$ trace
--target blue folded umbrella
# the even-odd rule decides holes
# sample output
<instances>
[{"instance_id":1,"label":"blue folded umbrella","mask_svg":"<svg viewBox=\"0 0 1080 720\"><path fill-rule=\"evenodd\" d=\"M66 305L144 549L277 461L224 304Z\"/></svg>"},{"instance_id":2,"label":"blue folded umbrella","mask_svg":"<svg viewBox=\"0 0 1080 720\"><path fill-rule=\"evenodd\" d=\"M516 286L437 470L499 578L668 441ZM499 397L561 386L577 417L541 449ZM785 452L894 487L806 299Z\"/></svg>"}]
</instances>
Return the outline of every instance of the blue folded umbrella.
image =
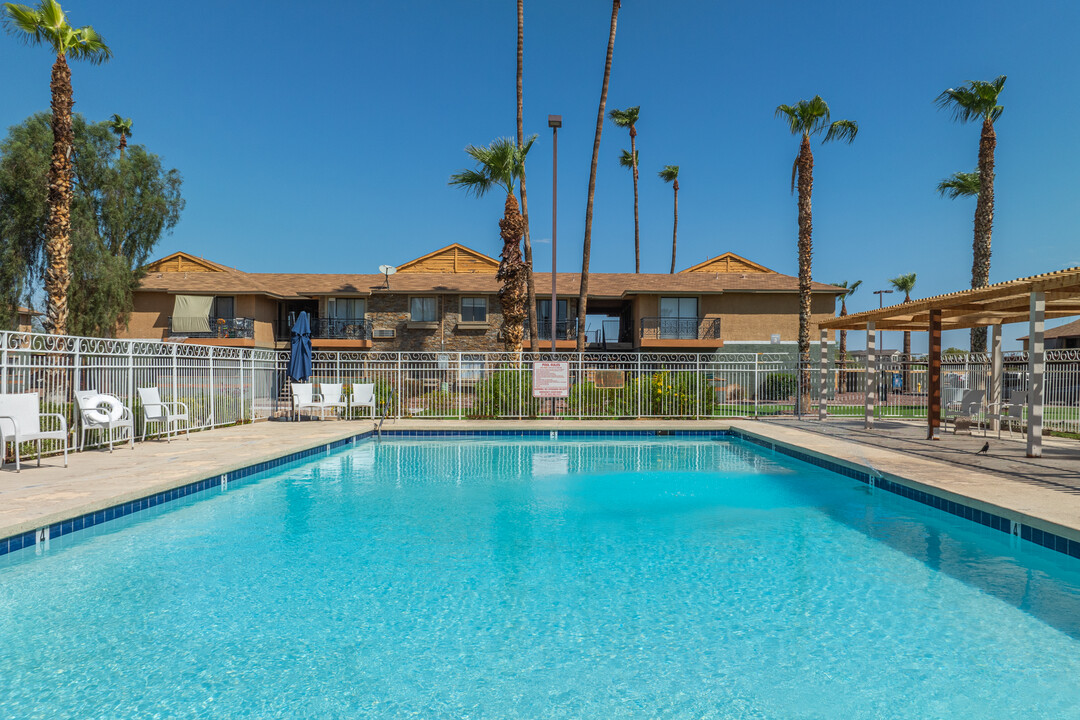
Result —
<instances>
[{"instance_id":1,"label":"blue folded umbrella","mask_svg":"<svg viewBox=\"0 0 1080 720\"><path fill-rule=\"evenodd\" d=\"M312 349L310 335L310 326L307 313L303 310L298 316L291 330L291 352L287 371L290 378L295 381L304 381L310 377L312 364Z\"/></svg>"}]
</instances>

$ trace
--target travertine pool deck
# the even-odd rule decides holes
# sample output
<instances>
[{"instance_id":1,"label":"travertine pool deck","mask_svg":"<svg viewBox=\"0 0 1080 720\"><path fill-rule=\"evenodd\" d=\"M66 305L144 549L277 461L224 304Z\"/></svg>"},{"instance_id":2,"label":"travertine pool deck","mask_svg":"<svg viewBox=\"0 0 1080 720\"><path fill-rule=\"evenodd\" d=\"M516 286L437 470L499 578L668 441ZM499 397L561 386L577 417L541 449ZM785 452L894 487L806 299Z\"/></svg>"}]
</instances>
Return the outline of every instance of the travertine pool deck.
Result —
<instances>
[{"instance_id":1,"label":"travertine pool deck","mask_svg":"<svg viewBox=\"0 0 1080 720\"><path fill-rule=\"evenodd\" d=\"M977 507L1080 541L1080 442L1048 440L1043 460L1024 459L1022 441L991 440L992 452L988 458L971 454L983 444L981 436L954 436L933 444L919 439L920 427L904 423L881 423L873 433L862 432L855 421L837 419L828 421L675 420L581 421L557 419L512 421L387 420L383 430L722 430L731 427L768 440L865 469L868 465L889 479ZM192 434L190 440L138 442L134 450L119 446L113 453L96 450L71 454L70 468L64 469L60 457L45 458L40 469L30 462L17 474L7 465L0 473L0 539L254 464L371 431L370 421L267 422Z\"/></svg>"}]
</instances>

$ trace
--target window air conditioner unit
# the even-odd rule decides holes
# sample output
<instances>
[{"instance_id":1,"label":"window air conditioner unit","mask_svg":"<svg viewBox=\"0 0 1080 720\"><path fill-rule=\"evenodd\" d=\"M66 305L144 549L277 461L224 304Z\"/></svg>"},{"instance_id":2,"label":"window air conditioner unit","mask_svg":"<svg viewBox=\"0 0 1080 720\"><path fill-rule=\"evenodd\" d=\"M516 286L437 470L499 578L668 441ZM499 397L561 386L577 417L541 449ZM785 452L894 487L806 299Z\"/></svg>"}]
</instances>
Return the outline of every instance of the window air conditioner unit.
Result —
<instances>
[{"instance_id":1,"label":"window air conditioner unit","mask_svg":"<svg viewBox=\"0 0 1080 720\"><path fill-rule=\"evenodd\" d=\"M372 336L376 339L388 339L396 337L396 329L390 328L377 328L372 330Z\"/></svg>"}]
</instances>

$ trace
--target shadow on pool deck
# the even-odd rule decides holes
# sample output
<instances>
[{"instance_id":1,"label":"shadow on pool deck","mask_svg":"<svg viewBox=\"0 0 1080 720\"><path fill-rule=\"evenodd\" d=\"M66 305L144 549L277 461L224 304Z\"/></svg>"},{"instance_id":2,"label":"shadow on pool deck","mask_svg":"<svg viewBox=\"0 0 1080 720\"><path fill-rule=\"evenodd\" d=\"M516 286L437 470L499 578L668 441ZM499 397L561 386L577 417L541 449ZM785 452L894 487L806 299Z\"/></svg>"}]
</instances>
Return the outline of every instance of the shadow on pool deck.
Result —
<instances>
[{"instance_id":1,"label":"shadow on pool deck","mask_svg":"<svg viewBox=\"0 0 1080 720\"><path fill-rule=\"evenodd\" d=\"M995 433L988 433L985 439L980 431L943 432L941 440L927 441L925 425L917 423L877 419L873 430L865 430L862 419L830 418L825 421L786 419L768 419L766 423L784 426L841 440L905 453L962 467L968 470L989 474L1065 493L1080 495L1080 441L1043 437L1043 458L1027 458L1025 438L1015 433L1010 440L1007 431L999 441ZM988 441L991 447L986 455L975 454Z\"/></svg>"}]
</instances>

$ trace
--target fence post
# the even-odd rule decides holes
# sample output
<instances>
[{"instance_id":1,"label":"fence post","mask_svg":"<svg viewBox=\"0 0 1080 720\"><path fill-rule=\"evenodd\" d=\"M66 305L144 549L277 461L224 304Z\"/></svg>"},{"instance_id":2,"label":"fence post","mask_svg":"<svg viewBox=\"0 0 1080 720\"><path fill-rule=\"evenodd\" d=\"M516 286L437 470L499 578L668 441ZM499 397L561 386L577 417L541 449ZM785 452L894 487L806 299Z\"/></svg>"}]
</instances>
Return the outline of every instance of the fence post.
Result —
<instances>
[{"instance_id":1,"label":"fence post","mask_svg":"<svg viewBox=\"0 0 1080 720\"><path fill-rule=\"evenodd\" d=\"M462 387L463 389L462 376L463 365L462 352L457 352L457 374L456 379L457 393L456 391L458 409L457 414L457 418L463 418L464 416Z\"/></svg>"},{"instance_id":2,"label":"fence post","mask_svg":"<svg viewBox=\"0 0 1080 720\"><path fill-rule=\"evenodd\" d=\"M335 374L337 383L343 383L341 372L341 366L340 361L341 351L338 349L335 353Z\"/></svg>"},{"instance_id":3,"label":"fence post","mask_svg":"<svg viewBox=\"0 0 1080 720\"><path fill-rule=\"evenodd\" d=\"M828 371L828 331L822 328L820 338L820 377L819 386L818 419L823 422L827 417L827 399Z\"/></svg>"},{"instance_id":4,"label":"fence post","mask_svg":"<svg viewBox=\"0 0 1080 720\"><path fill-rule=\"evenodd\" d=\"M701 356L698 352L695 356L695 375L696 381L695 404L695 419L700 419L701 401Z\"/></svg>"},{"instance_id":5,"label":"fence post","mask_svg":"<svg viewBox=\"0 0 1080 720\"><path fill-rule=\"evenodd\" d=\"M0 362L0 393L7 394L8 390L8 364L9 352L8 348L9 340L8 332L2 332L0 335Z\"/></svg>"},{"instance_id":6,"label":"fence post","mask_svg":"<svg viewBox=\"0 0 1080 720\"><path fill-rule=\"evenodd\" d=\"M81 390L81 350L82 338L76 338L74 348L73 371L73 391L77 392Z\"/></svg>"},{"instance_id":7,"label":"fence post","mask_svg":"<svg viewBox=\"0 0 1080 720\"><path fill-rule=\"evenodd\" d=\"M213 348L211 345L208 349L209 381L208 383L209 389L209 419L211 428L216 426L214 394L215 385L214 358Z\"/></svg>"},{"instance_id":8,"label":"fence post","mask_svg":"<svg viewBox=\"0 0 1080 720\"><path fill-rule=\"evenodd\" d=\"M642 415L642 407L643 381L641 356L643 351L639 347L637 355L637 402L636 415L639 419Z\"/></svg>"},{"instance_id":9,"label":"fence post","mask_svg":"<svg viewBox=\"0 0 1080 720\"><path fill-rule=\"evenodd\" d=\"M397 379L398 377L396 394L397 398L396 418L400 419L402 414L401 411L402 406L403 384L402 359L402 352L397 352Z\"/></svg>"},{"instance_id":10,"label":"fence post","mask_svg":"<svg viewBox=\"0 0 1080 720\"><path fill-rule=\"evenodd\" d=\"M754 418L758 417L759 409L759 401L758 394L760 385L759 384L759 364L760 354L755 352L754 357L754 378L752 392L754 399Z\"/></svg>"},{"instance_id":11,"label":"fence post","mask_svg":"<svg viewBox=\"0 0 1080 720\"><path fill-rule=\"evenodd\" d=\"M242 423L246 416L244 405L244 388L245 384L244 363L245 350L241 347L239 357L239 380L240 406L237 415L237 422Z\"/></svg>"},{"instance_id":12,"label":"fence post","mask_svg":"<svg viewBox=\"0 0 1080 720\"><path fill-rule=\"evenodd\" d=\"M174 402L178 401L178 368L177 345L176 343L171 343L172 347L171 353L172 395L171 400Z\"/></svg>"},{"instance_id":13,"label":"fence post","mask_svg":"<svg viewBox=\"0 0 1080 720\"><path fill-rule=\"evenodd\" d=\"M129 340L127 343L127 359L128 381L128 403L132 402L135 395L134 380L134 342Z\"/></svg>"}]
</instances>

